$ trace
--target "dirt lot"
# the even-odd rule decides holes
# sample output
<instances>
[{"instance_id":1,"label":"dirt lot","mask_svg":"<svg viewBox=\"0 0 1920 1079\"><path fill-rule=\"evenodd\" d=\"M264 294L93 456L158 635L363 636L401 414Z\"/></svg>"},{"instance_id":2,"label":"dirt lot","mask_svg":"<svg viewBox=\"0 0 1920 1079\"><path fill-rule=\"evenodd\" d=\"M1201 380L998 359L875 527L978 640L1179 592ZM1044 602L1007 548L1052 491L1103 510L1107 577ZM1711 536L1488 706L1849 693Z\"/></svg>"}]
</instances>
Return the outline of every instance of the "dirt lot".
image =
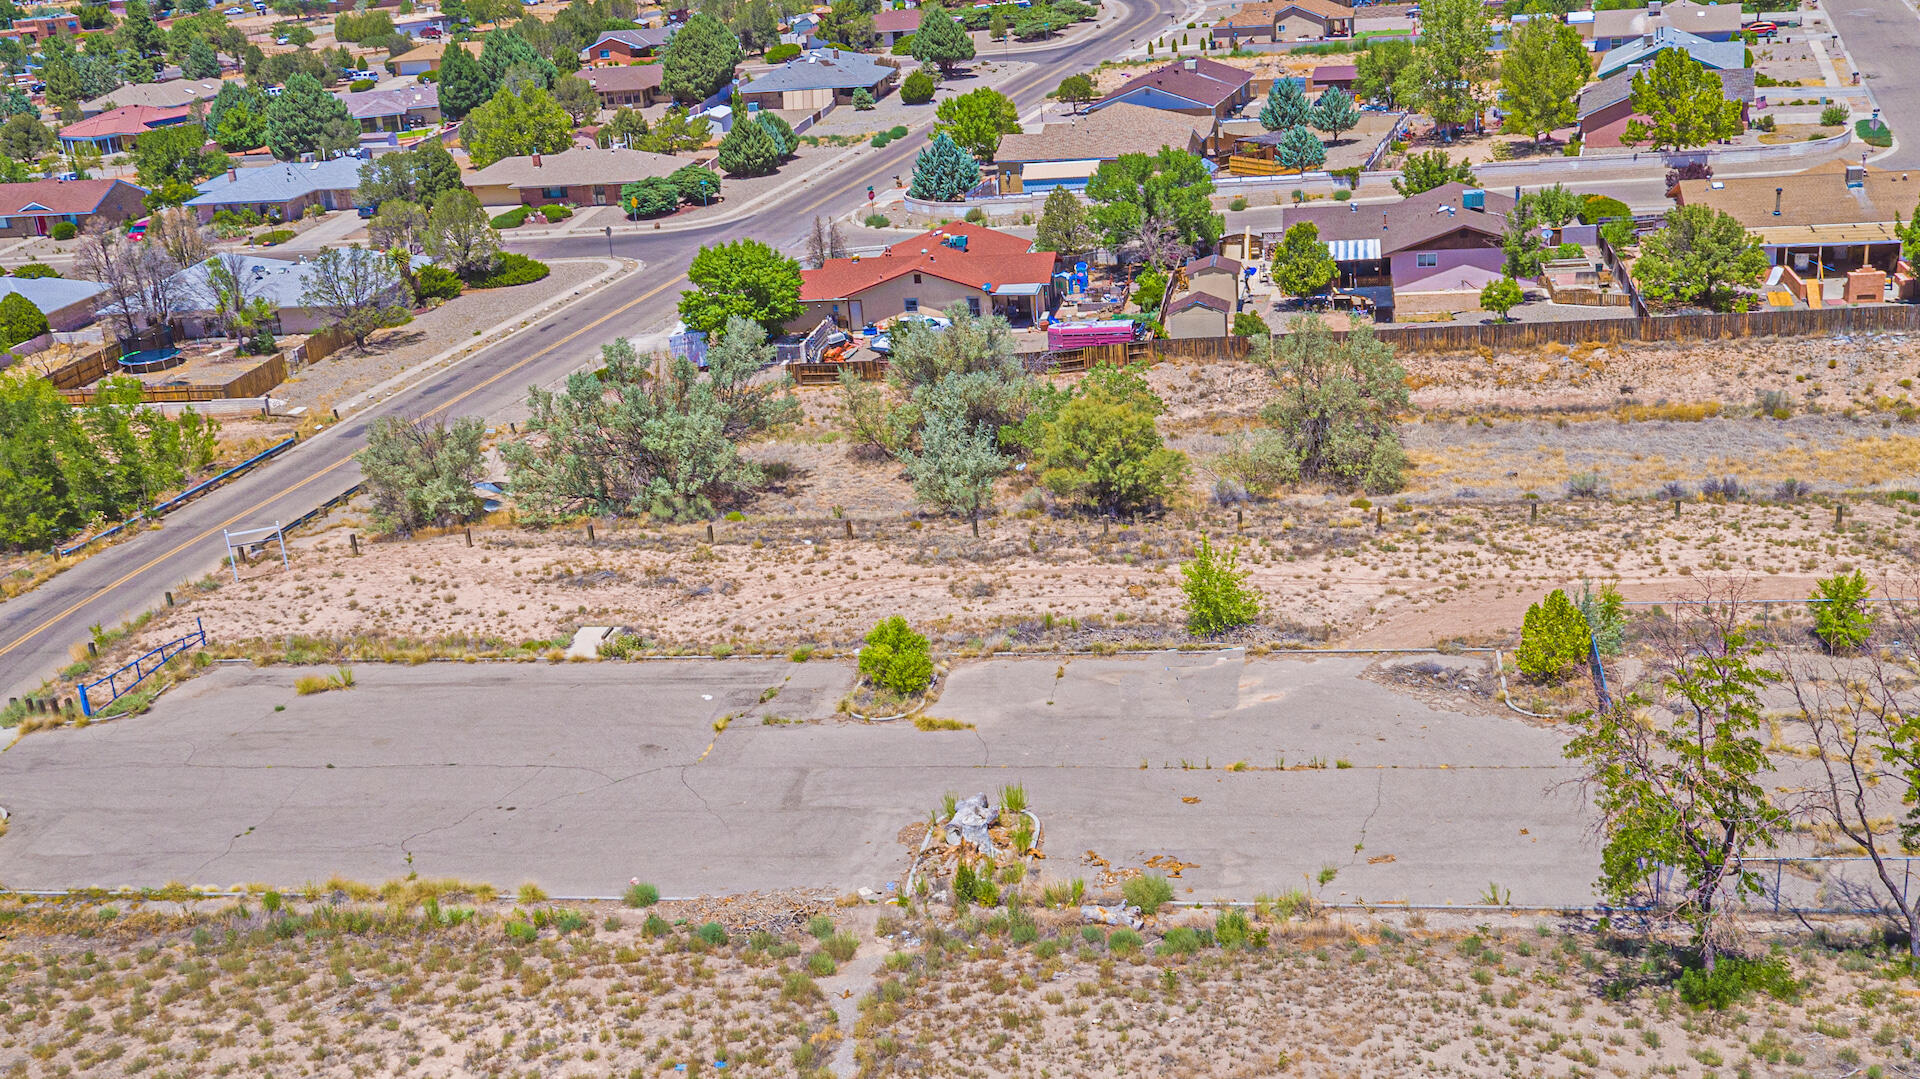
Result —
<instances>
[{"instance_id":1,"label":"dirt lot","mask_svg":"<svg viewBox=\"0 0 1920 1079\"><path fill-rule=\"evenodd\" d=\"M489 903L421 881L355 903L341 886L329 902L282 907L278 897L176 904L128 902L16 905L0 911L0 1068L11 1078L70 1074L417 1076L793 1075L1115 1076L1714 1075L1890 1074L1912 1060L1913 995L1882 955L1788 942L1777 952L1797 981L1781 998L1761 995L1725 1012L1701 1012L1677 999L1670 967L1628 941L1517 914L1437 927L1417 915L1383 919L1254 912L1247 943L1229 949L1174 927L1214 928L1211 912L1168 913L1138 936L1080 924L1077 914L1041 907L958 916L785 897L663 903L642 911L607 904Z\"/></svg>"}]
</instances>

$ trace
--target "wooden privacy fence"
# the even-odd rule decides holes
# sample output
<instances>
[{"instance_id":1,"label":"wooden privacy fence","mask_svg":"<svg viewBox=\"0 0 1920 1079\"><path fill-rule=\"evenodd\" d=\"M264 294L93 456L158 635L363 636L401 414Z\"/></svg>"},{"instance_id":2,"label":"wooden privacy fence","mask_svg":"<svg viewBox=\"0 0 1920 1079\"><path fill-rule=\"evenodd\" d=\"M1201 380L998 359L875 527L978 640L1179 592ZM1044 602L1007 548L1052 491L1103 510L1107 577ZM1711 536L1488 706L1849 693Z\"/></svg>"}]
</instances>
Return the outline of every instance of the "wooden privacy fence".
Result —
<instances>
[{"instance_id":1,"label":"wooden privacy fence","mask_svg":"<svg viewBox=\"0 0 1920 1079\"><path fill-rule=\"evenodd\" d=\"M223 384L197 384L151 387L145 389L141 398L148 403L186 403L262 396L287 378L286 357L278 352L264 361ZM95 390L61 389L61 395L71 404L83 406L92 404L96 396Z\"/></svg>"},{"instance_id":2,"label":"wooden privacy fence","mask_svg":"<svg viewBox=\"0 0 1920 1079\"><path fill-rule=\"evenodd\" d=\"M351 335L340 329L331 327L311 334L306 342L294 349L292 358L295 368L318 361L339 350L352 340Z\"/></svg>"},{"instance_id":3,"label":"wooden privacy fence","mask_svg":"<svg viewBox=\"0 0 1920 1079\"><path fill-rule=\"evenodd\" d=\"M838 383L841 370L853 370L863 381L876 381L885 378L888 365L886 360L860 360L844 362L798 363L785 365L785 370L789 372L797 385L824 385Z\"/></svg>"}]
</instances>

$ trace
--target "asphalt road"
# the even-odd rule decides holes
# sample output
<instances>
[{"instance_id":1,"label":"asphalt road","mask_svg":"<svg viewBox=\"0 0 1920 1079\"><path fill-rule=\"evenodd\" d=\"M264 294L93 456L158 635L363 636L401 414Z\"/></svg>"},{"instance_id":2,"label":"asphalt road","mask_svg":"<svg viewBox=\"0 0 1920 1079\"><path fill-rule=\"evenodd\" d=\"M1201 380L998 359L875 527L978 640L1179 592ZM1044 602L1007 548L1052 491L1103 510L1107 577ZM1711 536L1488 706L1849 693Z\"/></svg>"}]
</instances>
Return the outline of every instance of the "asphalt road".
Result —
<instances>
[{"instance_id":1,"label":"asphalt road","mask_svg":"<svg viewBox=\"0 0 1920 1079\"><path fill-rule=\"evenodd\" d=\"M1867 85L1884 119L1892 129L1897 143L1892 153L1877 163L1884 168L1920 168L1920 79L1909 66L1920 53L1920 17L1906 0L1829 0L1824 9Z\"/></svg>"},{"instance_id":2,"label":"asphalt road","mask_svg":"<svg viewBox=\"0 0 1920 1079\"><path fill-rule=\"evenodd\" d=\"M937 808L943 790L963 796L1020 782L1042 822L1045 876L1097 878L1089 851L1119 870L1161 855L1189 865L1177 882L1183 898L1245 898L1300 887L1331 901L1474 904L1492 881L1523 906L1589 904L1598 856L1556 732L1470 706L1451 712L1364 677L1369 658L1248 658L1231 653L1082 660L997 660L959 667L933 711L975 725L974 730L920 731L905 723L866 725L833 716L853 673L842 663L716 662L359 666L354 690L297 697L295 669L226 667L169 692L148 716L31 735L0 756L0 787L13 820L0 849L0 883L16 888L262 883L291 886L336 874L375 882L414 872L515 885L531 878L556 895L614 895L635 875L677 895L797 887L884 888L905 878L910 853L899 834ZM818 722L764 724L765 716ZM737 716L716 736L714 719Z\"/></svg>"},{"instance_id":3,"label":"asphalt road","mask_svg":"<svg viewBox=\"0 0 1920 1079\"><path fill-rule=\"evenodd\" d=\"M799 180L790 196L759 207L744 218L650 234L613 236L613 254L644 261L644 269L582 302L562 309L405 391L358 412L259 470L166 517L164 527L100 552L24 595L0 602L0 696L26 694L67 664L94 624L113 626L162 602L165 593L207 573L223 558L222 529L256 527L294 518L349 488L359 477L351 456L363 445L367 424L382 415L501 417L523 401L527 385L553 383L596 355L601 344L618 336L639 337L672 318L690 258L704 245L750 236L793 251L800 247L814 217L852 211L864 202L866 185L887 186L909 172L921 140L905 138L879 150L863 147L848 166L821 180ZM1011 57L1031 65L1000 87L1025 114L1067 75L1093 67L1178 9L1174 0L1133 0L1126 16L1094 36L1053 49L1023 52ZM609 242L600 236L582 236L513 246L536 257L606 256Z\"/></svg>"}]
</instances>

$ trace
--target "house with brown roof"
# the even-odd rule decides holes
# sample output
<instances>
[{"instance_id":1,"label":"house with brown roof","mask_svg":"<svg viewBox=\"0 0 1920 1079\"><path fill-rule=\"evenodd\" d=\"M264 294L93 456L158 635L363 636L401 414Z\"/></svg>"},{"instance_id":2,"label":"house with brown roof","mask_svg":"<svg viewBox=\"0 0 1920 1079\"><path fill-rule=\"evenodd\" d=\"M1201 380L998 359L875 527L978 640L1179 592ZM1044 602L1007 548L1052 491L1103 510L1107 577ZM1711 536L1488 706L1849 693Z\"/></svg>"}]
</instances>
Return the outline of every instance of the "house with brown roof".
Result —
<instances>
[{"instance_id":1,"label":"house with brown roof","mask_svg":"<svg viewBox=\"0 0 1920 1079\"><path fill-rule=\"evenodd\" d=\"M359 122L363 131L406 131L440 126L442 119L437 86L432 83L422 83L417 85L393 89L342 93L337 95L348 107L350 115Z\"/></svg>"},{"instance_id":2,"label":"house with brown roof","mask_svg":"<svg viewBox=\"0 0 1920 1079\"><path fill-rule=\"evenodd\" d=\"M110 92L80 104L81 118L91 117L118 107L140 105L158 108L171 108L190 105L197 101L210 101L218 95L224 83L219 79L192 80L183 78L154 83L135 83L123 85Z\"/></svg>"},{"instance_id":3,"label":"house with brown roof","mask_svg":"<svg viewBox=\"0 0 1920 1079\"><path fill-rule=\"evenodd\" d=\"M619 204L622 186L651 177L664 177L693 162L689 159L625 148L576 147L557 154L536 154L501 159L465 177L465 186L486 206L567 204L579 206Z\"/></svg>"},{"instance_id":4,"label":"house with brown roof","mask_svg":"<svg viewBox=\"0 0 1920 1079\"><path fill-rule=\"evenodd\" d=\"M994 159L1001 194L1049 190L1055 187L1082 188L1100 164L1128 153L1157 154L1164 146L1202 154L1212 120L1131 103L1120 103L1099 111L1071 117L1065 122L1045 124L1038 132L1003 135Z\"/></svg>"},{"instance_id":5,"label":"house with brown roof","mask_svg":"<svg viewBox=\"0 0 1920 1079\"><path fill-rule=\"evenodd\" d=\"M1309 92L1316 92L1331 88L1337 88L1350 93L1357 78L1357 65L1346 64L1342 65L1321 65L1313 68L1309 79L1303 89Z\"/></svg>"},{"instance_id":6,"label":"house with brown roof","mask_svg":"<svg viewBox=\"0 0 1920 1079\"><path fill-rule=\"evenodd\" d=\"M1250 98L1251 72L1203 57L1188 57L1133 78L1090 106L1087 111L1096 112L1124 102L1167 111L1222 119L1238 111Z\"/></svg>"},{"instance_id":7,"label":"house with brown roof","mask_svg":"<svg viewBox=\"0 0 1920 1079\"><path fill-rule=\"evenodd\" d=\"M1167 303L1161 315L1161 321L1170 339L1220 338L1229 335L1234 309L1234 303L1207 292L1189 292Z\"/></svg>"},{"instance_id":8,"label":"house with brown roof","mask_svg":"<svg viewBox=\"0 0 1920 1079\"><path fill-rule=\"evenodd\" d=\"M146 215L142 200L147 193L145 189L118 179L91 179L87 180L44 180L21 183L0 184L0 237L49 236L55 224L64 221L83 228L95 215L117 223Z\"/></svg>"},{"instance_id":9,"label":"house with brown roof","mask_svg":"<svg viewBox=\"0 0 1920 1079\"><path fill-rule=\"evenodd\" d=\"M103 155L130 151L139 135L161 127L184 123L192 120L188 106L161 108L143 105L118 107L63 127L58 134L66 152L71 153L84 146L93 148Z\"/></svg>"},{"instance_id":10,"label":"house with brown roof","mask_svg":"<svg viewBox=\"0 0 1920 1079\"><path fill-rule=\"evenodd\" d=\"M1647 116L1634 112L1631 102L1632 82L1638 68L1621 71L1582 90L1578 98L1577 129L1584 146L1590 148L1616 147L1622 144L1621 138L1629 121L1636 119L1646 123ZM1740 101L1740 119L1744 127L1755 98L1755 72L1750 67L1712 72L1719 78L1725 99Z\"/></svg>"},{"instance_id":11,"label":"house with brown roof","mask_svg":"<svg viewBox=\"0 0 1920 1079\"><path fill-rule=\"evenodd\" d=\"M1210 29L1213 39L1236 47L1242 40L1297 41L1351 36L1353 32L1354 8L1331 0L1260 0L1260 2L1245 4Z\"/></svg>"},{"instance_id":12,"label":"house with brown roof","mask_svg":"<svg viewBox=\"0 0 1920 1079\"><path fill-rule=\"evenodd\" d=\"M653 104L664 96L661 91L663 68L660 64L637 65L584 68L578 73L597 93L604 108L623 106L639 108Z\"/></svg>"},{"instance_id":13,"label":"house with brown roof","mask_svg":"<svg viewBox=\"0 0 1920 1079\"><path fill-rule=\"evenodd\" d=\"M853 329L907 314L937 314L959 304L971 314L999 314L1017 323L1039 323L1054 308L1054 253L1032 251L1032 241L968 223L952 223L890 246L879 256L829 259L820 268L802 270L802 314L789 326L809 329L825 319Z\"/></svg>"},{"instance_id":14,"label":"house with brown roof","mask_svg":"<svg viewBox=\"0 0 1920 1079\"><path fill-rule=\"evenodd\" d=\"M579 52L579 59L581 66L623 65L658 55L677 28L672 26L658 28L623 29L603 31L595 41Z\"/></svg>"},{"instance_id":15,"label":"house with brown roof","mask_svg":"<svg viewBox=\"0 0 1920 1079\"><path fill-rule=\"evenodd\" d=\"M1189 260L1182 268L1180 278L1188 291L1203 292L1222 298L1236 305L1242 297L1243 266L1240 262L1224 255L1215 254Z\"/></svg>"},{"instance_id":16,"label":"house with brown roof","mask_svg":"<svg viewBox=\"0 0 1920 1079\"><path fill-rule=\"evenodd\" d=\"M394 74L418 76L430 71L438 71L446 49L451 45L444 41L428 41L390 60L387 66ZM458 47L465 48L477 58L482 49L483 43L477 39L458 43Z\"/></svg>"},{"instance_id":17,"label":"house with brown roof","mask_svg":"<svg viewBox=\"0 0 1920 1079\"><path fill-rule=\"evenodd\" d=\"M917 8L888 8L875 13L872 18L875 30L883 47L890 48L901 38L916 33L924 13Z\"/></svg>"},{"instance_id":18,"label":"house with brown roof","mask_svg":"<svg viewBox=\"0 0 1920 1079\"><path fill-rule=\"evenodd\" d=\"M1603 52L1620 46L1664 28L1679 30L1711 41L1730 42L1740 30L1743 22L1742 4L1734 2L1700 4L1685 0L1672 3L1652 0L1645 8L1596 10L1591 21L1574 24L1584 37L1590 38L1592 50Z\"/></svg>"},{"instance_id":19,"label":"house with brown roof","mask_svg":"<svg viewBox=\"0 0 1920 1079\"><path fill-rule=\"evenodd\" d=\"M1391 204L1360 206L1356 203L1291 206L1282 211L1282 227L1264 237L1270 249L1289 226L1311 221L1340 271L1334 284L1350 288L1384 288L1382 308L1400 313L1477 310L1479 289L1503 275L1504 254L1501 243L1515 199L1454 182Z\"/></svg>"}]
</instances>

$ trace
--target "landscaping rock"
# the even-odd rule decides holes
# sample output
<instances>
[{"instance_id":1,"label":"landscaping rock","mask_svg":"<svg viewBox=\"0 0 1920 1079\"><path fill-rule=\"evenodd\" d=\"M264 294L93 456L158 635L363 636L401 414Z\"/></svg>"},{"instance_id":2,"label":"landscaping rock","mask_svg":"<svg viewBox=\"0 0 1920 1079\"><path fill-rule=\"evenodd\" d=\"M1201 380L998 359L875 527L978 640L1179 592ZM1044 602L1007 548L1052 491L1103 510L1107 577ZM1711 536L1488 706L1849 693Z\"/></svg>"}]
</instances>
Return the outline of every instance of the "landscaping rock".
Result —
<instances>
[{"instance_id":1,"label":"landscaping rock","mask_svg":"<svg viewBox=\"0 0 1920 1079\"><path fill-rule=\"evenodd\" d=\"M1137 930L1143 926L1144 922L1137 909L1123 904L1110 907L1095 905L1085 905L1080 908L1084 920L1090 923L1099 923L1117 927L1122 926Z\"/></svg>"},{"instance_id":2,"label":"landscaping rock","mask_svg":"<svg viewBox=\"0 0 1920 1079\"><path fill-rule=\"evenodd\" d=\"M947 842L953 846L964 841L988 856L997 856L998 852L989 833L989 828L998 821L999 813L990 803L986 793L981 792L958 802L947 826Z\"/></svg>"}]
</instances>

